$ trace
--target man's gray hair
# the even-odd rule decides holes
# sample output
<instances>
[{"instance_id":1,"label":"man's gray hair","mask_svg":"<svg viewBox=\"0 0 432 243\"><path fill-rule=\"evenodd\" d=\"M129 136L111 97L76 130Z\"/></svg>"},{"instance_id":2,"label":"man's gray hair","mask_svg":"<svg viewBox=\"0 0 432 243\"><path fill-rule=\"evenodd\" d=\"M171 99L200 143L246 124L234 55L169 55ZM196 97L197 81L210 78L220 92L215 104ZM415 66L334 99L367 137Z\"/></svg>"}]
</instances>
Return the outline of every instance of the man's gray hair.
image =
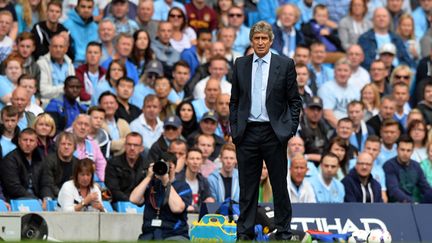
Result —
<instances>
[{"instance_id":1,"label":"man's gray hair","mask_svg":"<svg viewBox=\"0 0 432 243\"><path fill-rule=\"evenodd\" d=\"M271 25L268 23L264 21L260 21L253 25L250 31L249 38L251 42L255 33L261 33L268 34L271 42L274 38L274 36Z\"/></svg>"}]
</instances>

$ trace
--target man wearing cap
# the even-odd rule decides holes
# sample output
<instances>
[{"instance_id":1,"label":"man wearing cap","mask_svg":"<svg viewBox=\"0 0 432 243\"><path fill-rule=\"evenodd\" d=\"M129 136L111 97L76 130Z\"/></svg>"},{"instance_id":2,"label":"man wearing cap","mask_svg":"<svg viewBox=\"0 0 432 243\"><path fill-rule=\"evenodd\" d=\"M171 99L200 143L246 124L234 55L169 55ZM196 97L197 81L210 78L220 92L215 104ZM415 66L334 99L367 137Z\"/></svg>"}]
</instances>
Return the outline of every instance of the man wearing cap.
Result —
<instances>
[{"instance_id":1,"label":"man wearing cap","mask_svg":"<svg viewBox=\"0 0 432 243\"><path fill-rule=\"evenodd\" d=\"M394 63L397 52L395 45L391 43L385 43L379 50L379 60L383 61L383 62L385 65L388 75L389 76L390 76L394 68L393 62Z\"/></svg>"},{"instance_id":2,"label":"man wearing cap","mask_svg":"<svg viewBox=\"0 0 432 243\"><path fill-rule=\"evenodd\" d=\"M127 77L131 78L136 83L138 82L139 78L139 76L138 71L136 67L128 58L132 52L133 48L134 41L133 36L125 33L121 33L119 34L118 34L115 40L115 54L102 63L102 67L108 70L109 64L113 61L111 60L116 60L118 59L122 61L125 65L127 73Z\"/></svg>"},{"instance_id":3,"label":"man wearing cap","mask_svg":"<svg viewBox=\"0 0 432 243\"><path fill-rule=\"evenodd\" d=\"M286 156L286 151L288 140L295 135L299 122L300 112L302 108L301 98L298 93L294 60L273 54L270 51L274 36L271 25L264 21L260 21L251 27L250 38L254 54L238 58L233 68L232 88L230 104L230 120L233 143L236 145L240 184L240 216L237 223L237 240L251 240L255 238L254 230L259 193L259 179L262 172L263 159L265 160L272 185L275 213L275 225L277 232L274 236L274 240L291 240L292 235L290 227L292 212L286 178L288 171Z\"/></svg>"},{"instance_id":4,"label":"man wearing cap","mask_svg":"<svg viewBox=\"0 0 432 243\"><path fill-rule=\"evenodd\" d=\"M150 60L146 65L142 76L139 83L135 86L134 92L131 98L130 102L136 106L138 107L142 107L143 106L143 102L145 97L150 94L155 94L154 85L155 79L160 76L163 76L163 68L161 63L157 60Z\"/></svg>"},{"instance_id":5,"label":"man wearing cap","mask_svg":"<svg viewBox=\"0 0 432 243\"><path fill-rule=\"evenodd\" d=\"M307 104L304 115L300 122L300 127L299 134L304 141L305 147L305 154L307 154L308 160L318 163L329 141L329 137L332 130L331 128L323 118L323 104L321 98L317 96L313 96Z\"/></svg>"},{"instance_id":6,"label":"man wearing cap","mask_svg":"<svg viewBox=\"0 0 432 243\"><path fill-rule=\"evenodd\" d=\"M225 143L224 139L216 134L216 131L218 123L218 117L217 113L213 111L210 111L205 113L199 123L199 125L200 129L197 131L189 135L187 139L189 147L193 147L195 145L196 141L196 137L200 134L204 134L213 136L215 139L215 147L213 152L208 158L213 161L214 160L219 156L220 151L222 147Z\"/></svg>"},{"instance_id":7,"label":"man wearing cap","mask_svg":"<svg viewBox=\"0 0 432 243\"><path fill-rule=\"evenodd\" d=\"M176 116L169 116L164 120L163 131L162 135L159 138L151 147L150 151L147 158L151 162L156 162L156 160L160 157L163 152L167 152L170 145L174 140L181 138L182 126L182 124L180 118Z\"/></svg>"},{"instance_id":8,"label":"man wearing cap","mask_svg":"<svg viewBox=\"0 0 432 243\"><path fill-rule=\"evenodd\" d=\"M130 34L128 35L133 35L135 31L139 29L138 24L133 20L128 18L129 6L128 0L112 0L111 3L111 10L112 16L109 16L108 19L112 20L115 25L116 29L116 34L123 33Z\"/></svg>"},{"instance_id":9,"label":"man wearing cap","mask_svg":"<svg viewBox=\"0 0 432 243\"><path fill-rule=\"evenodd\" d=\"M365 52L365 59L362 65L365 68L369 70L371 62L376 59L378 55L378 50L386 43L393 43L398 51L397 54L397 64L402 63L406 64L411 67L415 65L414 61L410 57L401 38L394 33L389 31L390 25L390 15L386 8L381 7L374 10L373 21L373 28L363 34L359 38L358 43L362 48Z\"/></svg>"},{"instance_id":10,"label":"man wearing cap","mask_svg":"<svg viewBox=\"0 0 432 243\"><path fill-rule=\"evenodd\" d=\"M113 202L122 201L129 201L129 196L132 191L145 177L145 161L142 155L144 148L142 144L143 139L139 133L131 132L126 137L125 148L125 152L117 156L112 157L107 164L105 172L105 182L112 195Z\"/></svg>"}]
</instances>

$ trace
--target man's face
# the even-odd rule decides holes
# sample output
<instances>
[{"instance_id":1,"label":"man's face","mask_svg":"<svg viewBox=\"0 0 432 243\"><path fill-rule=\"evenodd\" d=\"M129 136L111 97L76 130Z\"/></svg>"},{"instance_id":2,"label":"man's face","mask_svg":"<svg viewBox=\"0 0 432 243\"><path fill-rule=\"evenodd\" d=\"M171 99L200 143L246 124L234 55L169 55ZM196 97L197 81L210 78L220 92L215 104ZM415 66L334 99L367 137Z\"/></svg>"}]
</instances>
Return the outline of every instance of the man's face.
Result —
<instances>
[{"instance_id":1,"label":"man's face","mask_svg":"<svg viewBox=\"0 0 432 243\"><path fill-rule=\"evenodd\" d=\"M382 62L373 62L371 65L370 70L371 80L374 82L382 82L385 78L387 75L387 71L384 63Z\"/></svg>"},{"instance_id":2,"label":"man's face","mask_svg":"<svg viewBox=\"0 0 432 243\"><path fill-rule=\"evenodd\" d=\"M81 0L83 1L80 1L77 7L77 10L78 14L82 19L86 20L92 17L93 5L93 1L85 0Z\"/></svg>"},{"instance_id":3,"label":"man's face","mask_svg":"<svg viewBox=\"0 0 432 243\"><path fill-rule=\"evenodd\" d=\"M74 145L73 141L72 141L65 137L62 137L62 138L59 143L58 154L63 157L66 158L71 158L74 152Z\"/></svg>"},{"instance_id":4,"label":"man's face","mask_svg":"<svg viewBox=\"0 0 432 243\"><path fill-rule=\"evenodd\" d=\"M307 165L307 161L304 159L295 159L291 161L290 170L291 180L297 185L301 185L301 184L303 181L308 170Z\"/></svg>"},{"instance_id":5,"label":"man's face","mask_svg":"<svg viewBox=\"0 0 432 243\"><path fill-rule=\"evenodd\" d=\"M324 179L331 179L335 177L339 168L339 163L337 158L333 157L326 156L321 163L321 167L322 175Z\"/></svg>"},{"instance_id":6,"label":"man's face","mask_svg":"<svg viewBox=\"0 0 432 243\"><path fill-rule=\"evenodd\" d=\"M230 112L229 110L230 96L227 94L223 94L219 96L216 103L216 111L220 117L228 117Z\"/></svg>"},{"instance_id":7,"label":"man's face","mask_svg":"<svg viewBox=\"0 0 432 243\"><path fill-rule=\"evenodd\" d=\"M198 148L202 151L204 159L205 158L207 158L213 153L214 149L214 139L211 138L213 137L201 136L200 136L197 142L197 144Z\"/></svg>"},{"instance_id":8,"label":"man's face","mask_svg":"<svg viewBox=\"0 0 432 243\"><path fill-rule=\"evenodd\" d=\"M220 41L224 43L225 48L230 50L233 45L236 38L236 33L234 29L230 28L224 28L226 29L222 29L220 35Z\"/></svg>"},{"instance_id":9,"label":"man's face","mask_svg":"<svg viewBox=\"0 0 432 243\"><path fill-rule=\"evenodd\" d=\"M100 61L102 54L101 49L97 46L90 46L87 48L86 55L86 60L89 65L98 65Z\"/></svg>"},{"instance_id":10,"label":"man's face","mask_svg":"<svg viewBox=\"0 0 432 243\"><path fill-rule=\"evenodd\" d=\"M118 97L123 100L130 100L128 99L132 96L134 88L134 84L132 82L124 81L120 81L117 86L116 88Z\"/></svg>"},{"instance_id":11,"label":"man's face","mask_svg":"<svg viewBox=\"0 0 432 243\"><path fill-rule=\"evenodd\" d=\"M238 28L243 24L245 18L243 12L240 8L231 8L228 12L228 25L237 29Z\"/></svg>"},{"instance_id":12,"label":"man's face","mask_svg":"<svg viewBox=\"0 0 432 243\"><path fill-rule=\"evenodd\" d=\"M18 115L14 116L11 116L3 115L2 120L2 122L4 126L5 131L9 132L10 133L14 133L15 129L17 126L19 119Z\"/></svg>"},{"instance_id":13,"label":"man's face","mask_svg":"<svg viewBox=\"0 0 432 243\"><path fill-rule=\"evenodd\" d=\"M160 78L155 81L154 88L156 94L159 98L163 99L167 98L171 90L171 87L168 79L166 78Z\"/></svg>"},{"instance_id":14,"label":"man's face","mask_svg":"<svg viewBox=\"0 0 432 243\"><path fill-rule=\"evenodd\" d=\"M424 94L424 98L426 102L431 103L432 103L432 86L430 85L429 85L425 87Z\"/></svg>"},{"instance_id":15,"label":"man's face","mask_svg":"<svg viewBox=\"0 0 432 243\"><path fill-rule=\"evenodd\" d=\"M24 89L18 89L20 90L15 90L15 92L13 92L11 100L12 105L17 108L20 113L24 112L27 105L28 105L30 98L28 95L26 90Z\"/></svg>"},{"instance_id":16,"label":"man's face","mask_svg":"<svg viewBox=\"0 0 432 243\"><path fill-rule=\"evenodd\" d=\"M214 80L209 80L205 89L205 98L208 103L214 104L216 101L217 97L220 93L220 89L219 82Z\"/></svg>"},{"instance_id":17,"label":"man's face","mask_svg":"<svg viewBox=\"0 0 432 243\"><path fill-rule=\"evenodd\" d=\"M49 6L47 10L47 21L51 23L58 23L60 18L62 14L62 9L58 6L52 4L52 5Z\"/></svg>"},{"instance_id":18,"label":"man's face","mask_svg":"<svg viewBox=\"0 0 432 243\"><path fill-rule=\"evenodd\" d=\"M210 77L214 79L220 80L228 73L228 69L227 64L225 61L221 60L216 60L212 61L209 67L209 69Z\"/></svg>"},{"instance_id":19,"label":"man's face","mask_svg":"<svg viewBox=\"0 0 432 243\"><path fill-rule=\"evenodd\" d=\"M373 23L374 27L381 29L388 29L388 28L390 24L390 17L386 9L380 8L375 11L373 18Z\"/></svg>"},{"instance_id":20,"label":"man's face","mask_svg":"<svg viewBox=\"0 0 432 243\"><path fill-rule=\"evenodd\" d=\"M380 132L383 144L387 145L388 146L393 145L397 140L400 135L400 131L398 125L395 124L390 126L382 127Z\"/></svg>"},{"instance_id":21,"label":"man's face","mask_svg":"<svg viewBox=\"0 0 432 243\"><path fill-rule=\"evenodd\" d=\"M432 0L421 0L419 1L421 8L422 6L423 10L430 11L432 8Z\"/></svg>"},{"instance_id":22,"label":"man's face","mask_svg":"<svg viewBox=\"0 0 432 243\"><path fill-rule=\"evenodd\" d=\"M352 120L355 125L359 125L364 116L364 112L362 106L363 105L357 104L353 104L355 105L350 105L348 108L348 117Z\"/></svg>"},{"instance_id":23,"label":"man's face","mask_svg":"<svg viewBox=\"0 0 432 243\"><path fill-rule=\"evenodd\" d=\"M325 46L323 45L312 45L311 48L311 62L316 65L320 65L320 64L324 63L325 57L326 59L326 55Z\"/></svg>"},{"instance_id":24,"label":"man's face","mask_svg":"<svg viewBox=\"0 0 432 243\"><path fill-rule=\"evenodd\" d=\"M211 56L225 56L225 47L224 43L220 42L214 42L211 44L211 48L210 50Z\"/></svg>"},{"instance_id":25,"label":"man's face","mask_svg":"<svg viewBox=\"0 0 432 243\"><path fill-rule=\"evenodd\" d=\"M338 136L344 139L349 139L353 131L353 126L351 122L347 122L344 121L340 122L339 122L336 129Z\"/></svg>"},{"instance_id":26,"label":"man's face","mask_svg":"<svg viewBox=\"0 0 432 243\"><path fill-rule=\"evenodd\" d=\"M94 129L99 129L101 128L103 123L105 119L105 113L100 111L96 111L98 110L94 111L89 115L90 117L91 123L91 127L96 128Z\"/></svg>"},{"instance_id":27,"label":"man's face","mask_svg":"<svg viewBox=\"0 0 432 243\"><path fill-rule=\"evenodd\" d=\"M380 152L380 142L368 141L365 142L364 152L365 152L371 155L373 160L375 160L378 156Z\"/></svg>"},{"instance_id":28,"label":"man's face","mask_svg":"<svg viewBox=\"0 0 432 243\"><path fill-rule=\"evenodd\" d=\"M268 53L273 42L270 38L268 34L264 33L255 33L252 37L251 45L256 55L261 58L265 56Z\"/></svg>"},{"instance_id":29,"label":"man's face","mask_svg":"<svg viewBox=\"0 0 432 243\"><path fill-rule=\"evenodd\" d=\"M143 22L149 22L151 19L154 13L153 1L143 1L143 2L139 4L137 15L138 18Z\"/></svg>"},{"instance_id":30,"label":"man's face","mask_svg":"<svg viewBox=\"0 0 432 243\"><path fill-rule=\"evenodd\" d=\"M0 18L0 37L3 37L7 35L10 31L12 26L13 20L10 16L5 15L1 15Z\"/></svg>"},{"instance_id":31,"label":"man's face","mask_svg":"<svg viewBox=\"0 0 432 243\"><path fill-rule=\"evenodd\" d=\"M29 39L26 39L19 42L17 48L18 48L18 52L22 58L23 57L25 59L29 58L35 49L35 46L33 41Z\"/></svg>"},{"instance_id":32,"label":"man's face","mask_svg":"<svg viewBox=\"0 0 432 243\"><path fill-rule=\"evenodd\" d=\"M13 60L8 63L6 68L5 71L7 78L13 82L17 82L17 81L22 74L23 70L20 63L18 61L14 60Z\"/></svg>"},{"instance_id":33,"label":"man's face","mask_svg":"<svg viewBox=\"0 0 432 243\"><path fill-rule=\"evenodd\" d=\"M177 159L179 159L185 157L187 150L186 144L182 143L171 143L169 148L169 152L170 152L175 154Z\"/></svg>"},{"instance_id":34,"label":"man's face","mask_svg":"<svg viewBox=\"0 0 432 243\"><path fill-rule=\"evenodd\" d=\"M170 39L172 38L173 30L172 24L168 22L160 23L157 34L159 41L164 44L168 44Z\"/></svg>"},{"instance_id":35,"label":"man's face","mask_svg":"<svg viewBox=\"0 0 432 243\"><path fill-rule=\"evenodd\" d=\"M347 57L350 62L351 62L352 68L358 68L360 65L364 60L364 54L360 46L356 45L355 45L348 49L347 53Z\"/></svg>"},{"instance_id":36,"label":"man's face","mask_svg":"<svg viewBox=\"0 0 432 243\"><path fill-rule=\"evenodd\" d=\"M85 139L88 134L90 130L90 118L86 116L81 116L77 117L73 124L73 134L80 139Z\"/></svg>"},{"instance_id":37,"label":"man's face","mask_svg":"<svg viewBox=\"0 0 432 243\"><path fill-rule=\"evenodd\" d=\"M194 173L198 173L201 169L201 166L203 162L203 157L200 153L195 151L192 151L187 154L186 165L187 165L186 169L187 169Z\"/></svg>"},{"instance_id":38,"label":"man's face","mask_svg":"<svg viewBox=\"0 0 432 243\"><path fill-rule=\"evenodd\" d=\"M209 119L205 119L199 123L200 125L201 131L202 129L203 134L209 135L213 135L217 127L217 122L213 120Z\"/></svg>"},{"instance_id":39,"label":"man's face","mask_svg":"<svg viewBox=\"0 0 432 243\"><path fill-rule=\"evenodd\" d=\"M370 176L373 165L373 159L371 155L367 153L361 153L357 159L357 164L356 162L355 168L360 177L365 178Z\"/></svg>"},{"instance_id":40,"label":"man's face","mask_svg":"<svg viewBox=\"0 0 432 243\"><path fill-rule=\"evenodd\" d=\"M127 15L128 11L128 3L127 1L123 3L122 2L118 2L118 3L112 5L112 14L114 17L115 18L121 20Z\"/></svg>"},{"instance_id":41,"label":"man's face","mask_svg":"<svg viewBox=\"0 0 432 243\"><path fill-rule=\"evenodd\" d=\"M207 50L211 48L212 42L212 37L211 33L201 33L199 36L197 41L197 45L198 49L203 50Z\"/></svg>"},{"instance_id":42,"label":"man's face","mask_svg":"<svg viewBox=\"0 0 432 243\"><path fill-rule=\"evenodd\" d=\"M348 81L351 75L351 67L347 64L340 64L336 66L334 71L335 75L335 79L338 84L344 86L348 84Z\"/></svg>"},{"instance_id":43,"label":"man's face","mask_svg":"<svg viewBox=\"0 0 432 243\"><path fill-rule=\"evenodd\" d=\"M229 173L233 171L237 163L236 154L234 151L228 150L224 150L221 155L222 168L224 171Z\"/></svg>"},{"instance_id":44,"label":"man's face","mask_svg":"<svg viewBox=\"0 0 432 243\"><path fill-rule=\"evenodd\" d=\"M116 49L118 53L121 57L127 57L131 54L133 47L133 38L123 37L124 38L120 38L116 46Z\"/></svg>"},{"instance_id":45,"label":"man's face","mask_svg":"<svg viewBox=\"0 0 432 243\"><path fill-rule=\"evenodd\" d=\"M99 29L98 30L99 36L102 42L110 42L114 39L115 35L115 28L113 24L108 22L104 22L99 25Z\"/></svg>"},{"instance_id":46,"label":"man's face","mask_svg":"<svg viewBox=\"0 0 432 243\"><path fill-rule=\"evenodd\" d=\"M37 146L37 136L36 134L32 134L24 133L20 135L18 141L19 148L27 155L31 154Z\"/></svg>"},{"instance_id":47,"label":"man's face","mask_svg":"<svg viewBox=\"0 0 432 243\"><path fill-rule=\"evenodd\" d=\"M379 112L383 119L388 119L392 118L396 110L396 105L395 101L390 100L386 99L385 98L381 104Z\"/></svg>"},{"instance_id":48,"label":"man's face","mask_svg":"<svg viewBox=\"0 0 432 243\"><path fill-rule=\"evenodd\" d=\"M291 156L298 153L303 154L305 150L304 145L304 144L303 140L299 137L293 137L289 140L288 145L288 152L290 156Z\"/></svg>"},{"instance_id":49,"label":"man's face","mask_svg":"<svg viewBox=\"0 0 432 243\"><path fill-rule=\"evenodd\" d=\"M289 5L285 5L282 9L278 18L280 21L283 27L288 28L290 28L294 26L296 22L297 18L295 8Z\"/></svg>"},{"instance_id":50,"label":"man's face","mask_svg":"<svg viewBox=\"0 0 432 243\"><path fill-rule=\"evenodd\" d=\"M181 134L181 127L169 126L164 126L164 130L163 134L166 139L170 141L172 141L178 138Z\"/></svg>"},{"instance_id":51,"label":"man's face","mask_svg":"<svg viewBox=\"0 0 432 243\"><path fill-rule=\"evenodd\" d=\"M106 117L113 117L118 108L118 104L116 100L113 96L109 95L102 97L100 104L101 108L105 109Z\"/></svg>"},{"instance_id":52,"label":"man's face","mask_svg":"<svg viewBox=\"0 0 432 243\"><path fill-rule=\"evenodd\" d=\"M309 78L309 72L307 68L308 67L297 67L296 69L297 77L297 81L298 87L305 87Z\"/></svg>"},{"instance_id":53,"label":"man's face","mask_svg":"<svg viewBox=\"0 0 432 243\"><path fill-rule=\"evenodd\" d=\"M396 13L400 11L401 11L403 2L402 0L387 0L387 6L390 11Z\"/></svg>"},{"instance_id":54,"label":"man's face","mask_svg":"<svg viewBox=\"0 0 432 243\"><path fill-rule=\"evenodd\" d=\"M143 108L144 117L148 120L155 120L159 115L161 111L161 105L159 100L158 99L157 99L146 102Z\"/></svg>"},{"instance_id":55,"label":"man's face","mask_svg":"<svg viewBox=\"0 0 432 243\"><path fill-rule=\"evenodd\" d=\"M396 56L391 53L383 53L379 55L379 59L384 63L385 67L390 68L392 64L395 57Z\"/></svg>"},{"instance_id":56,"label":"man's face","mask_svg":"<svg viewBox=\"0 0 432 243\"><path fill-rule=\"evenodd\" d=\"M79 95L82 88L82 86L81 82L77 79L72 79L68 84L64 86L64 90L65 94L66 97L72 100L76 99Z\"/></svg>"},{"instance_id":57,"label":"man's face","mask_svg":"<svg viewBox=\"0 0 432 243\"><path fill-rule=\"evenodd\" d=\"M309 63L310 56L310 52L307 48L303 48L299 47L297 48L296 49L294 55L294 59L296 63L300 63L305 64L305 65Z\"/></svg>"},{"instance_id":58,"label":"man's face","mask_svg":"<svg viewBox=\"0 0 432 243\"><path fill-rule=\"evenodd\" d=\"M396 102L396 106L400 107L404 106L405 103L408 102L409 98L409 92L407 87L396 85L393 89L393 96Z\"/></svg>"},{"instance_id":59,"label":"man's face","mask_svg":"<svg viewBox=\"0 0 432 243\"><path fill-rule=\"evenodd\" d=\"M397 155L399 162L401 162L403 164L408 164L410 160L411 156L413 152L413 143L401 142L400 142L398 146L397 151L398 155Z\"/></svg>"},{"instance_id":60,"label":"man's face","mask_svg":"<svg viewBox=\"0 0 432 243\"><path fill-rule=\"evenodd\" d=\"M128 136L126 137L125 146L125 150L126 158L131 161L136 161L139 157L140 153L144 150L144 148L142 144L142 140L141 137L137 136Z\"/></svg>"},{"instance_id":61,"label":"man's face","mask_svg":"<svg viewBox=\"0 0 432 243\"><path fill-rule=\"evenodd\" d=\"M60 36L57 36L53 38L50 45L49 46L49 50L52 58L56 60L63 60L66 50L65 40L64 38Z\"/></svg>"},{"instance_id":62,"label":"man's face","mask_svg":"<svg viewBox=\"0 0 432 243\"><path fill-rule=\"evenodd\" d=\"M308 107L305 109L305 113L308 121L314 124L318 123L321 119L323 114L322 111L322 109L318 107Z\"/></svg>"},{"instance_id":63,"label":"man's face","mask_svg":"<svg viewBox=\"0 0 432 243\"><path fill-rule=\"evenodd\" d=\"M190 79L190 72L189 68L182 66L178 65L175 69L173 73L173 82L181 87L184 87L189 79Z\"/></svg>"}]
</instances>

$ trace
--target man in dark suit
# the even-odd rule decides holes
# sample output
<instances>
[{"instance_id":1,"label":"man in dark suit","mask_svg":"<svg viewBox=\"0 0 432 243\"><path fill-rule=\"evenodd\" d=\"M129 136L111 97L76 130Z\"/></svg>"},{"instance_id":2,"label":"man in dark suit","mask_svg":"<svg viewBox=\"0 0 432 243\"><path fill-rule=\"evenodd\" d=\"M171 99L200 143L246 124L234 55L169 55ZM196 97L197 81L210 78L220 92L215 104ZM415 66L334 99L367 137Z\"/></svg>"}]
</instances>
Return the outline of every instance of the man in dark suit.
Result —
<instances>
[{"instance_id":1,"label":"man in dark suit","mask_svg":"<svg viewBox=\"0 0 432 243\"><path fill-rule=\"evenodd\" d=\"M265 159L272 185L275 211L275 223L277 232L274 236L276 240L287 240L291 239L290 225L292 213L287 186L287 157L286 150L288 141L296 132L299 122L299 117L302 104L297 88L295 67L292 59L276 55L269 52L274 37L271 25L261 20L251 28L250 39L255 54L236 59L233 71L232 88L230 104L230 118L233 141L237 147L237 155L240 185L240 215L237 225L237 240L252 240L254 236L254 229L258 199L259 183L263 161Z\"/></svg>"}]
</instances>

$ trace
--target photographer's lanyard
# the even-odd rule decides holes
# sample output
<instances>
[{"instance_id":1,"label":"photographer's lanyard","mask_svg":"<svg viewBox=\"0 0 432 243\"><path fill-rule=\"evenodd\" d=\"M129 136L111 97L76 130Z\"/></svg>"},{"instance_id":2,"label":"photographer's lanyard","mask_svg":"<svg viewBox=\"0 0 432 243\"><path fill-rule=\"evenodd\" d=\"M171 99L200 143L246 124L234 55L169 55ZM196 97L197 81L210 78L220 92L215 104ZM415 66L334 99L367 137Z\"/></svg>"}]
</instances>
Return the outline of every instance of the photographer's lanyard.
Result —
<instances>
[{"instance_id":1,"label":"photographer's lanyard","mask_svg":"<svg viewBox=\"0 0 432 243\"><path fill-rule=\"evenodd\" d=\"M154 227L161 227L162 225L162 221L160 218L160 210L164 202L165 198L165 192L164 190L162 194L161 192L159 196L158 196L154 186L151 189L150 202L152 206L156 211L156 218L151 221L151 226Z\"/></svg>"}]
</instances>

